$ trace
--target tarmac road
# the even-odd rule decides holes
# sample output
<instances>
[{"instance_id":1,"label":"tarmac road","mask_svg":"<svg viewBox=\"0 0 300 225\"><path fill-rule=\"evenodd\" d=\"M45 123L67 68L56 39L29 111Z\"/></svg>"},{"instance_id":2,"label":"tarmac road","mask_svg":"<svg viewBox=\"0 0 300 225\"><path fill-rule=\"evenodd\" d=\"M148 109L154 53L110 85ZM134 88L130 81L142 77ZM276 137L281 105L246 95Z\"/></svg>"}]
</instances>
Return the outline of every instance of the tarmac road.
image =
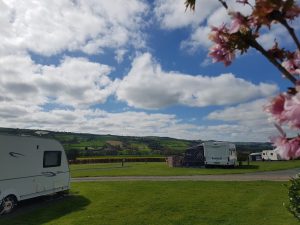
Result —
<instances>
[{"instance_id":1,"label":"tarmac road","mask_svg":"<svg viewBox=\"0 0 300 225\"><path fill-rule=\"evenodd\" d=\"M87 182L94 181L92 182L115 181L182 181L186 180L197 181L287 181L294 177L300 173L300 167L295 169L283 170L276 171L260 172L241 174L237 174L215 175L204 175L182 176L124 176L116 177L118 176L112 177L90 177L72 178L71 181L74 182Z\"/></svg>"}]
</instances>

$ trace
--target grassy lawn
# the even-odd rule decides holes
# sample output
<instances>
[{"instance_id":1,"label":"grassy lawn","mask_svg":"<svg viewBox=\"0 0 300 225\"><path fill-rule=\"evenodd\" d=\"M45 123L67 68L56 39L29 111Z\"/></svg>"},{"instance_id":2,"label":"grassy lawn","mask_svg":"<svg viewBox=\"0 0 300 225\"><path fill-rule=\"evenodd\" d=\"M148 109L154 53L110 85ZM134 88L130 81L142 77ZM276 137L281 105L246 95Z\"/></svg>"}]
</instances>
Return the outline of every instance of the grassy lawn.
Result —
<instances>
[{"instance_id":1,"label":"grassy lawn","mask_svg":"<svg viewBox=\"0 0 300 225\"><path fill-rule=\"evenodd\" d=\"M0 225L80 225L84 224L93 225L254 225L295 225L300 223L286 210L282 203L287 201L287 191L282 182L195 182L191 181L163 182L146 182L136 181L134 182L104 182L76 183L72 185L73 196L64 199L58 202L51 203L46 206L42 206L27 212L20 212L10 217L0 218Z\"/></svg>"},{"instance_id":2,"label":"grassy lawn","mask_svg":"<svg viewBox=\"0 0 300 225\"><path fill-rule=\"evenodd\" d=\"M131 158L159 158L164 159L166 158L158 155L146 155L142 156L130 155L118 155L116 156L91 156L93 157L85 156L77 157L76 159L105 159L113 159L118 158L116 159Z\"/></svg>"},{"instance_id":3,"label":"grassy lawn","mask_svg":"<svg viewBox=\"0 0 300 225\"><path fill-rule=\"evenodd\" d=\"M267 162L252 162L249 166L245 165L237 168L232 169L214 168L210 169L198 168L170 168L164 163L125 163L123 168L120 163L114 163L92 164L71 165L71 177L106 176L165 176L188 175L215 174L222 174L245 173L263 171L281 170L300 167L300 160L296 160L294 161L289 161Z\"/></svg>"}]
</instances>

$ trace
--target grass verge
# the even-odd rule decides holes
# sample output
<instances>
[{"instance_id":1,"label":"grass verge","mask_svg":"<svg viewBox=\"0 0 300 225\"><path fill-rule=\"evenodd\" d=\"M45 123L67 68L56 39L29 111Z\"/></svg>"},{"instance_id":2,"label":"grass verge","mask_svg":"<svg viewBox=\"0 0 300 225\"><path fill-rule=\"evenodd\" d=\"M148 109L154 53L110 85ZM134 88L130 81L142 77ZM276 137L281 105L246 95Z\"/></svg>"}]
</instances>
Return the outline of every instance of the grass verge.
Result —
<instances>
[{"instance_id":1,"label":"grass verge","mask_svg":"<svg viewBox=\"0 0 300 225\"><path fill-rule=\"evenodd\" d=\"M300 160L293 161L261 162L252 162L249 166L245 165L237 168L232 169L216 168L209 169L201 168L171 168L166 165L166 163L125 163L122 168L121 163L88 164L74 165L70 165L71 173L71 177L81 177L104 176L174 176L211 174L231 174L246 173L264 171L268 171L281 170L295 168L300 167Z\"/></svg>"}]
</instances>

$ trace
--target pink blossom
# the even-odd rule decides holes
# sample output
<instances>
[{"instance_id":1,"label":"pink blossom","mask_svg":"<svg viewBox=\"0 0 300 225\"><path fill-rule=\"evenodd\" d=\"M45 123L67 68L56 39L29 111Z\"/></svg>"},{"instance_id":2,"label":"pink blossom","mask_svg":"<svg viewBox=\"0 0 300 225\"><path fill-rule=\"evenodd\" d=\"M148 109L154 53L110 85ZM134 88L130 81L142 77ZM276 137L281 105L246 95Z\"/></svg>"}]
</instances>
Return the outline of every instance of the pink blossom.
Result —
<instances>
[{"instance_id":1,"label":"pink blossom","mask_svg":"<svg viewBox=\"0 0 300 225\"><path fill-rule=\"evenodd\" d=\"M256 27L260 27L261 25L265 25L270 26L273 21L273 19L270 15L275 11L280 11L280 4L276 4L276 1L264 0L256 0L255 3L255 7L250 17L251 17L251 24Z\"/></svg>"},{"instance_id":2,"label":"pink blossom","mask_svg":"<svg viewBox=\"0 0 300 225\"><path fill-rule=\"evenodd\" d=\"M271 137L270 139L273 144L276 148L276 150L280 156L281 158L286 159L290 159L290 158L287 153L288 153L288 147L287 142L288 144L288 139L285 137L281 136L277 136L275 137Z\"/></svg>"},{"instance_id":3,"label":"pink blossom","mask_svg":"<svg viewBox=\"0 0 300 225\"><path fill-rule=\"evenodd\" d=\"M265 106L265 111L271 114L274 119L280 124L286 123L287 124L291 127L295 129L300 129L300 94L299 92L294 95L289 94L285 93L279 95L274 98L273 98L271 102ZM295 89L296 89L296 91L299 86L298 84Z\"/></svg>"},{"instance_id":4,"label":"pink blossom","mask_svg":"<svg viewBox=\"0 0 300 225\"><path fill-rule=\"evenodd\" d=\"M270 103L265 106L265 111L271 114L272 117L280 124L287 123L290 127L295 128L300 128L300 93L293 95L285 93L279 95L272 99ZM299 86L296 86L296 90L297 88Z\"/></svg>"},{"instance_id":5,"label":"pink blossom","mask_svg":"<svg viewBox=\"0 0 300 225\"><path fill-rule=\"evenodd\" d=\"M232 18L231 26L230 27L229 32L230 34L238 32L241 28L242 27L248 27L246 18L239 12L231 12L230 14Z\"/></svg>"},{"instance_id":6,"label":"pink blossom","mask_svg":"<svg viewBox=\"0 0 300 225\"><path fill-rule=\"evenodd\" d=\"M214 42L218 44L221 44L228 41L227 35L225 34L228 34L228 29L225 24L223 24L219 27L211 27L211 31L209 35L209 39Z\"/></svg>"},{"instance_id":7,"label":"pink blossom","mask_svg":"<svg viewBox=\"0 0 300 225\"><path fill-rule=\"evenodd\" d=\"M291 97L286 99L284 106L284 110L282 114L282 116L292 128L300 128L300 93L297 93L297 94Z\"/></svg>"},{"instance_id":8,"label":"pink blossom","mask_svg":"<svg viewBox=\"0 0 300 225\"><path fill-rule=\"evenodd\" d=\"M286 100L286 95L282 94L280 94L272 99L271 102L264 107L265 111L269 113L274 117L277 122L281 124L281 123L285 121L285 119L283 115L285 102Z\"/></svg>"},{"instance_id":9,"label":"pink blossom","mask_svg":"<svg viewBox=\"0 0 300 225\"><path fill-rule=\"evenodd\" d=\"M287 8L285 12L284 11L284 16L286 19L293 20L294 18L299 16L300 12L300 7L293 2L293 4L288 7Z\"/></svg>"},{"instance_id":10,"label":"pink blossom","mask_svg":"<svg viewBox=\"0 0 300 225\"><path fill-rule=\"evenodd\" d=\"M210 51L209 55L213 58L213 62L223 62L225 65L226 66L230 65L232 61L235 57L235 56L234 52L229 50L222 46L218 44L215 44L210 50Z\"/></svg>"},{"instance_id":11,"label":"pink blossom","mask_svg":"<svg viewBox=\"0 0 300 225\"><path fill-rule=\"evenodd\" d=\"M288 72L295 75L299 75L300 73L300 53L298 49L296 52L290 55L289 59L283 62L282 65Z\"/></svg>"},{"instance_id":12,"label":"pink blossom","mask_svg":"<svg viewBox=\"0 0 300 225\"><path fill-rule=\"evenodd\" d=\"M297 137L290 139L287 138L282 136L278 136L276 137L272 137L271 140L276 148L276 150L283 159L287 159L296 158L300 157L300 138L298 137Z\"/></svg>"},{"instance_id":13,"label":"pink blossom","mask_svg":"<svg viewBox=\"0 0 300 225\"><path fill-rule=\"evenodd\" d=\"M212 27L212 30L209 36L210 40L211 40L216 43L215 44L210 50L210 51L209 55L212 57L214 62L223 62L226 66L230 65L235 56L234 50L231 49L229 41L229 37L230 37L229 31L225 24L224 24L219 27Z\"/></svg>"}]
</instances>

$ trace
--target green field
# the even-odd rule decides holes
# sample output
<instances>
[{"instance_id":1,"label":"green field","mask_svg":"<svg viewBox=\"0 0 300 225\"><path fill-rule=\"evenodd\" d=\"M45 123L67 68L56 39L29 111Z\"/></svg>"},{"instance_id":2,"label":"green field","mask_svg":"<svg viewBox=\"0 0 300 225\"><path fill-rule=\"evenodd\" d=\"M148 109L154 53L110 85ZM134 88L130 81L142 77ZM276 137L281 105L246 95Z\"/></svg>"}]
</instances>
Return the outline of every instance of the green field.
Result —
<instances>
[{"instance_id":1,"label":"green field","mask_svg":"<svg viewBox=\"0 0 300 225\"><path fill-rule=\"evenodd\" d=\"M189 175L214 174L222 174L245 173L263 171L267 171L280 170L300 167L300 160L293 161L264 162L251 162L249 166L247 165L243 165L237 168L232 169L216 168L209 169L199 168L171 168L165 163L125 163L122 168L121 163L114 163L92 164L71 165L70 168L72 177L81 177L104 176L166 176Z\"/></svg>"},{"instance_id":2,"label":"green field","mask_svg":"<svg viewBox=\"0 0 300 225\"><path fill-rule=\"evenodd\" d=\"M299 223L286 209L282 204L287 201L287 191L282 182L197 182L193 181L161 182L104 182L76 183L72 184L72 189L73 195L58 202L54 202L25 212L20 211L14 215L0 219L1 225L105 225L254 225L297 225Z\"/></svg>"},{"instance_id":3,"label":"green field","mask_svg":"<svg viewBox=\"0 0 300 225\"><path fill-rule=\"evenodd\" d=\"M118 159L135 158L159 158L163 159L167 158L162 156L156 155L146 155L142 156L130 155L119 155L115 156L85 156L77 157L76 159L80 160L85 159Z\"/></svg>"}]
</instances>

